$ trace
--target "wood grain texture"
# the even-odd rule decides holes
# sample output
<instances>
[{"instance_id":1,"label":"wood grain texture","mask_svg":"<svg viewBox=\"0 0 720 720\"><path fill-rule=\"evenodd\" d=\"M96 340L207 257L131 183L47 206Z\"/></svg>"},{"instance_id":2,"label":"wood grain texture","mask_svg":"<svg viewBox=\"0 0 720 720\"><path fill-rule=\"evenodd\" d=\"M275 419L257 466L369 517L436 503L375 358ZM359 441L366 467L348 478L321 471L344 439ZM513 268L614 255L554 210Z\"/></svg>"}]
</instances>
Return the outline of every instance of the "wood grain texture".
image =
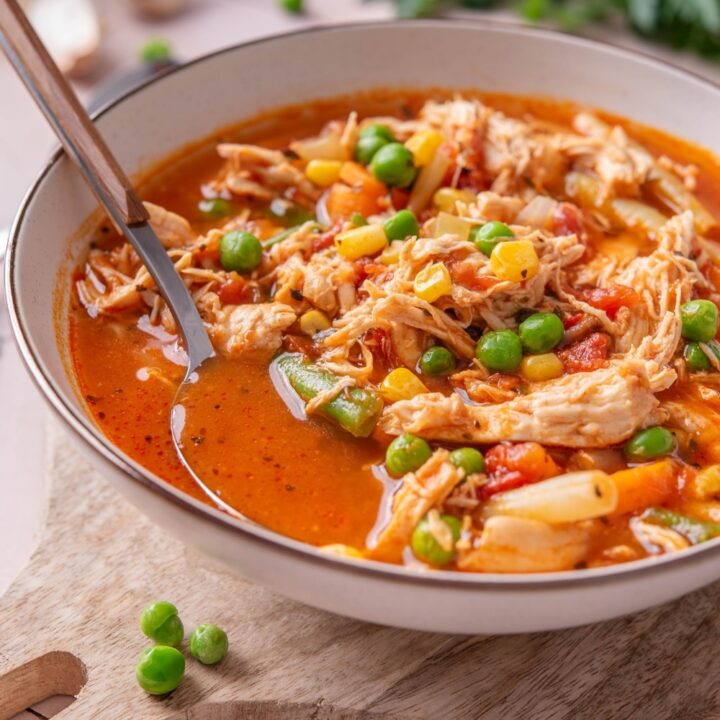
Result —
<instances>
[{"instance_id":1,"label":"wood grain texture","mask_svg":"<svg viewBox=\"0 0 720 720\"><path fill-rule=\"evenodd\" d=\"M133 225L148 219L147 211L135 194L129 181L87 115L73 91L50 56L18 4L17 0L0 0L0 30L15 57L10 62L22 64L24 72L21 76L52 125L56 119L62 126L64 136L58 135L69 156L76 157L80 165L90 169L99 187L90 186L99 196L102 204L110 203L126 225Z\"/></svg>"},{"instance_id":2,"label":"wood grain texture","mask_svg":"<svg viewBox=\"0 0 720 720\"><path fill-rule=\"evenodd\" d=\"M513 720L720 719L720 655L716 652L720 631L716 584L676 602L628 618L561 632L503 637L456 637L373 626L304 607L235 577L150 524L88 467L57 429L49 434L50 491L46 531L26 570L0 601L0 720L4 720L52 693L79 693L79 699L56 717L62 720L183 720L418 720L468 718ZM146 696L134 683L134 664L147 642L138 629L138 614L146 602L163 597L176 603L189 633L196 624L212 620L228 630L231 654L213 669L189 660L182 687L163 700Z\"/></svg>"}]
</instances>

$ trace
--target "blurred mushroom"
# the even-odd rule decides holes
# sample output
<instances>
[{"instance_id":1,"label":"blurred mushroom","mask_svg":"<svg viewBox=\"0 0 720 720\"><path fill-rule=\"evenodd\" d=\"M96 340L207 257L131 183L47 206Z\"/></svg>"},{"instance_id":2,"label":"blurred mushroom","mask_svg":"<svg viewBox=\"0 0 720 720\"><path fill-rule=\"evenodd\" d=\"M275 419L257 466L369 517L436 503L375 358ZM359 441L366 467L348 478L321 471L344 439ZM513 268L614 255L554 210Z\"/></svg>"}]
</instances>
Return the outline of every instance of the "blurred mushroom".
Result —
<instances>
[{"instance_id":1,"label":"blurred mushroom","mask_svg":"<svg viewBox=\"0 0 720 720\"><path fill-rule=\"evenodd\" d=\"M134 7L141 13L150 17L159 18L167 17L179 13L185 9L187 5L187 0L133 0Z\"/></svg>"},{"instance_id":2,"label":"blurred mushroom","mask_svg":"<svg viewBox=\"0 0 720 720\"><path fill-rule=\"evenodd\" d=\"M97 13L91 0L27 0L24 4L29 19L61 70L64 74L77 76L89 74L94 68L99 54L101 36L101 29Z\"/></svg>"}]
</instances>

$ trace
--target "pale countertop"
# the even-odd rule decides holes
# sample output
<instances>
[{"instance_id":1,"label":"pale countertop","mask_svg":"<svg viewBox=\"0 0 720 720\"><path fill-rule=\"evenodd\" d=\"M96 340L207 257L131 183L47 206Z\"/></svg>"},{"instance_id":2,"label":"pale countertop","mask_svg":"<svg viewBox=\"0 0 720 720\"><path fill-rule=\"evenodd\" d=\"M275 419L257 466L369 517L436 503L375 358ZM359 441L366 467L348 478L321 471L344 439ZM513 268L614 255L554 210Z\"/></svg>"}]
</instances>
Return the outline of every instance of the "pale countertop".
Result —
<instances>
[{"instance_id":1,"label":"pale countertop","mask_svg":"<svg viewBox=\"0 0 720 720\"><path fill-rule=\"evenodd\" d=\"M278 9L275 0L190 0L192 8L182 16L165 22L142 23L130 12L129 3L116 0L94 0L102 12L105 36L100 67L106 70L97 82L86 81L75 86L84 101L110 77L136 66L135 56L144 39L157 36L169 39L179 60L187 60L212 50L249 39L314 24L390 17L392 13L388 3L357 0L305 0L311 11L304 17L289 16ZM46 410L24 369L11 342L4 302L0 302L0 464L0 593L6 588L22 567L32 549L41 525L43 502L43 453ZM55 146L51 133L4 58L0 56L0 95L3 99L0 117L0 228L8 226L22 197ZM659 50L623 33L613 33L611 41L653 52L720 82L720 65L711 65L692 57ZM465 17L482 17L478 13Z\"/></svg>"}]
</instances>

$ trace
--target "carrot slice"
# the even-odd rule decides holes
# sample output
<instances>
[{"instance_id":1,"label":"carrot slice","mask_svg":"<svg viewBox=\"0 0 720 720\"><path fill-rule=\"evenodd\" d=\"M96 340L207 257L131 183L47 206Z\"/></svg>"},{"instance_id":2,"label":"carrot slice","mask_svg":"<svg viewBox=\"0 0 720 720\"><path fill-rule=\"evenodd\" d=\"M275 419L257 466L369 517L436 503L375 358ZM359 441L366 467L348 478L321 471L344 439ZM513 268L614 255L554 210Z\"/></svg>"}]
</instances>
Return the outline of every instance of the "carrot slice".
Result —
<instances>
[{"instance_id":1,"label":"carrot slice","mask_svg":"<svg viewBox=\"0 0 720 720\"><path fill-rule=\"evenodd\" d=\"M388 191L386 186L378 180L365 168L358 163L350 162L344 162L340 171L340 179L352 187L360 187L368 195L379 197L385 195Z\"/></svg>"},{"instance_id":2,"label":"carrot slice","mask_svg":"<svg viewBox=\"0 0 720 720\"><path fill-rule=\"evenodd\" d=\"M652 506L664 504L677 489L677 467L674 461L666 459L651 464L643 465L617 472L611 476L618 490L618 503L614 515L640 511Z\"/></svg>"},{"instance_id":3,"label":"carrot slice","mask_svg":"<svg viewBox=\"0 0 720 720\"><path fill-rule=\"evenodd\" d=\"M326 204L328 214L334 222L350 219L354 213L358 213L365 217L376 214L380 211L377 195L365 193L361 187L350 187L341 183L336 183L331 187Z\"/></svg>"}]
</instances>

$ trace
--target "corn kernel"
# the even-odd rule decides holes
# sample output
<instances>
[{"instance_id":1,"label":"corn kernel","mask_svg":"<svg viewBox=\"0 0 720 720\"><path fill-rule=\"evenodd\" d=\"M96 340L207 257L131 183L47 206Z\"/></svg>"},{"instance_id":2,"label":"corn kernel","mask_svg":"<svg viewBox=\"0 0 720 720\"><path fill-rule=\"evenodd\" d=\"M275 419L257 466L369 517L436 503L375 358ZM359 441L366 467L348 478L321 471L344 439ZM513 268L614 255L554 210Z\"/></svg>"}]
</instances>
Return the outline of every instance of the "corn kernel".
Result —
<instances>
[{"instance_id":1,"label":"corn kernel","mask_svg":"<svg viewBox=\"0 0 720 720\"><path fill-rule=\"evenodd\" d=\"M340 177L340 173L343 163L339 161L315 159L309 162L306 167L305 172L307 178L316 185L323 187L327 187L338 181Z\"/></svg>"},{"instance_id":2,"label":"corn kernel","mask_svg":"<svg viewBox=\"0 0 720 720\"><path fill-rule=\"evenodd\" d=\"M380 225L366 225L339 233L335 238L335 244L340 255L350 260L356 260L362 257L376 254L384 249L388 243L384 228Z\"/></svg>"},{"instance_id":3,"label":"corn kernel","mask_svg":"<svg viewBox=\"0 0 720 720\"><path fill-rule=\"evenodd\" d=\"M416 276L414 282L414 291L416 296L430 303L434 302L442 296L450 293L452 289L452 281L447 267L441 262L431 263L421 270Z\"/></svg>"},{"instance_id":4,"label":"corn kernel","mask_svg":"<svg viewBox=\"0 0 720 720\"><path fill-rule=\"evenodd\" d=\"M382 382L380 387L383 397L390 402L394 402L402 400L408 400L420 394L427 393L428 389L416 375L406 368L397 368L389 373Z\"/></svg>"},{"instance_id":5,"label":"corn kernel","mask_svg":"<svg viewBox=\"0 0 720 720\"><path fill-rule=\"evenodd\" d=\"M493 250L490 259L491 268L496 276L501 280L520 282L531 279L539 272L539 259L531 240L513 240L498 243Z\"/></svg>"},{"instance_id":6,"label":"corn kernel","mask_svg":"<svg viewBox=\"0 0 720 720\"><path fill-rule=\"evenodd\" d=\"M313 337L317 333L330 328L331 323L328 317L322 312L316 309L305 312L301 317L299 322L301 331L308 336Z\"/></svg>"},{"instance_id":7,"label":"corn kernel","mask_svg":"<svg viewBox=\"0 0 720 720\"><path fill-rule=\"evenodd\" d=\"M433 196L433 205L440 210L450 213L456 213L456 206L458 202L467 203L472 203L475 199L475 194L468 190L463 190L446 187L444 187L437 190Z\"/></svg>"},{"instance_id":8,"label":"corn kernel","mask_svg":"<svg viewBox=\"0 0 720 720\"><path fill-rule=\"evenodd\" d=\"M443 135L437 130L418 131L414 134L406 141L405 146L413 155L414 164L419 167L423 166L428 164L443 141Z\"/></svg>"},{"instance_id":9,"label":"corn kernel","mask_svg":"<svg viewBox=\"0 0 720 720\"><path fill-rule=\"evenodd\" d=\"M445 212L439 212L432 224L430 235L436 238L446 234L456 235L462 240L468 240L471 229L477 224L467 220L450 214Z\"/></svg>"},{"instance_id":10,"label":"corn kernel","mask_svg":"<svg viewBox=\"0 0 720 720\"><path fill-rule=\"evenodd\" d=\"M562 362L556 354L552 353L545 353L547 354L533 355L523 357L520 366L521 375L530 382L539 382L554 379L560 377L564 372L564 367Z\"/></svg>"},{"instance_id":11,"label":"corn kernel","mask_svg":"<svg viewBox=\"0 0 720 720\"><path fill-rule=\"evenodd\" d=\"M720 465L716 464L705 468L698 473L694 481L694 491L697 496L704 499L709 499L714 496L720 494Z\"/></svg>"},{"instance_id":12,"label":"corn kernel","mask_svg":"<svg viewBox=\"0 0 720 720\"><path fill-rule=\"evenodd\" d=\"M396 240L389 244L378 258L379 262L385 265L389 265L398 264L400 253L404 243L404 241Z\"/></svg>"}]
</instances>

